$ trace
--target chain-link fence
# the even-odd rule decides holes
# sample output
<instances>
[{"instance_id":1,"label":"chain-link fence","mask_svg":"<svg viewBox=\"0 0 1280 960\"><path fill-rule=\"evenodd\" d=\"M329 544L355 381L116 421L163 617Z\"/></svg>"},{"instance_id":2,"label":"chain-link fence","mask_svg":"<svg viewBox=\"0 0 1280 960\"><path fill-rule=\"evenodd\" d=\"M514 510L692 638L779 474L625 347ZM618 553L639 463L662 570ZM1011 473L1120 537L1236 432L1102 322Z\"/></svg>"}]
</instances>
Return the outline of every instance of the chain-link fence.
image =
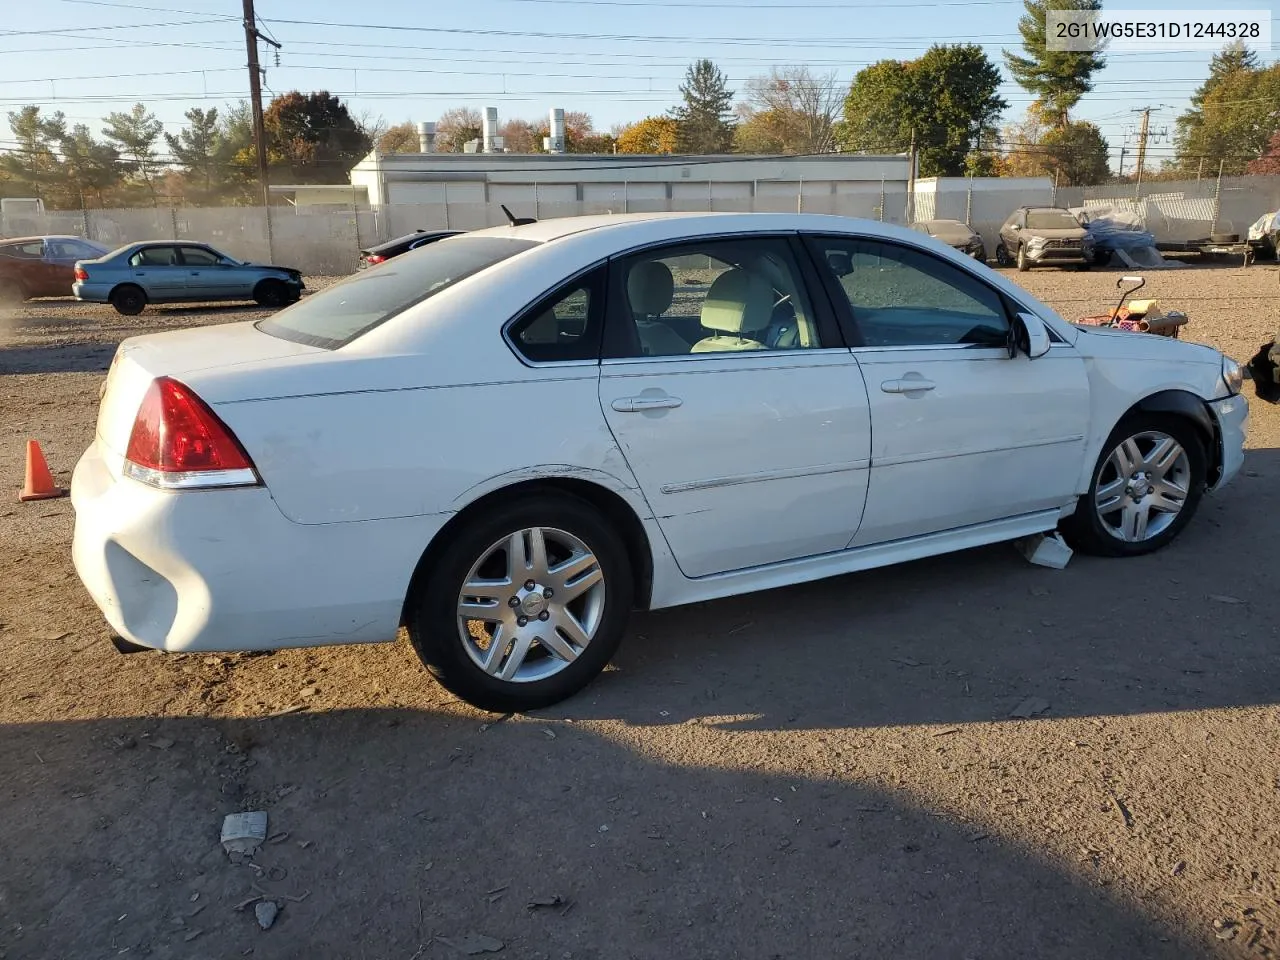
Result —
<instances>
[{"instance_id":1,"label":"chain-link fence","mask_svg":"<svg viewBox=\"0 0 1280 960\"><path fill-rule=\"evenodd\" d=\"M1245 177L1142 184L1141 190L1128 184L1056 189L1043 181L957 180L923 182L910 203L904 183L820 183L775 181L743 184L740 191L726 190L726 184L683 184L666 199L632 195L625 186L596 185L588 200L565 200L562 193L530 184L504 184L502 201L386 205L372 209L338 206L110 209L47 212L0 217L0 236L77 235L112 246L138 241L187 240L206 242L244 260L292 265L310 275L340 275L353 271L361 249L421 229L474 229L506 223L498 202L506 203L519 215L547 219L592 214L682 211L791 212L818 213L902 223L910 219L955 219L973 224L993 253L999 228L1012 210L1021 205L1058 205L1095 210L1111 206L1136 214L1160 242L1177 243L1206 239L1212 234L1235 233L1242 238L1250 225L1264 214L1280 208L1280 177Z\"/></svg>"}]
</instances>

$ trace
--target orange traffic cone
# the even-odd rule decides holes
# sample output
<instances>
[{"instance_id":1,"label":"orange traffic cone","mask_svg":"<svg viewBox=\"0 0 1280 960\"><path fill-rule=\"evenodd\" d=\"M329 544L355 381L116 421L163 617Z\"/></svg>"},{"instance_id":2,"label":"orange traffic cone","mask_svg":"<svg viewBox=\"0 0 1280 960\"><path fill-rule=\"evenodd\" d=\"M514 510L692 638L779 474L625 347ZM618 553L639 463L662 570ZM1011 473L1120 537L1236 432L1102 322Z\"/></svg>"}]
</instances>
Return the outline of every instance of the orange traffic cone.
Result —
<instances>
[{"instance_id":1,"label":"orange traffic cone","mask_svg":"<svg viewBox=\"0 0 1280 960\"><path fill-rule=\"evenodd\" d=\"M50 499L65 496L66 490L55 486L47 463L38 442L34 440L27 440L25 483L19 497L19 501L29 501Z\"/></svg>"}]
</instances>

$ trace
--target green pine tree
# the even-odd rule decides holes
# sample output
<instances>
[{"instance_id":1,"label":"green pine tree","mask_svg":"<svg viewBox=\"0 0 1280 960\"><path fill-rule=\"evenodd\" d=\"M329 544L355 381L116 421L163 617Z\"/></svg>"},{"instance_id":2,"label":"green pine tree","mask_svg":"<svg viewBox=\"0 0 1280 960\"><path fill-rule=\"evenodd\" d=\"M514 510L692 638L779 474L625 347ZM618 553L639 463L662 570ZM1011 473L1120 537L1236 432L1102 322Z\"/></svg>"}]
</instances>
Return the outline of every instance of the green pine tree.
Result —
<instances>
[{"instance_id":1,"label":"green pine tree","mask_svg":"<svg viewBox=\"0 0 1280 960\"><path fill-rule=\"evenodd\" d=\"M1018 22L1025 57L1006 50L1004 56L1006 64L1015 81L1042 103L1044 113L1053 119L1057 126L1065 127L1069 121L1069 113L1093 87L1092 76L1105 66L1105 58L1099 52L1055 52L1047 49L1046 16L1048 11L1096 11L1102 8L1101 0L1024 0L1025 13Z\"/></svg>"},{"instance_id":2,"label":"green pine tree","mask_svg":"<svg viewBox=\"0 0 1280 960\"><path fill-rule=\"evenodd\" d=\"M717 154L731 152L733 144L734 128L731 109L734 92L727 89L727 78L709 59L701 59L690 65L687 71L685 82L679 86L685 102L671 112L677 123L677 152L687 154Z\"/></svg>"}]
</instances>

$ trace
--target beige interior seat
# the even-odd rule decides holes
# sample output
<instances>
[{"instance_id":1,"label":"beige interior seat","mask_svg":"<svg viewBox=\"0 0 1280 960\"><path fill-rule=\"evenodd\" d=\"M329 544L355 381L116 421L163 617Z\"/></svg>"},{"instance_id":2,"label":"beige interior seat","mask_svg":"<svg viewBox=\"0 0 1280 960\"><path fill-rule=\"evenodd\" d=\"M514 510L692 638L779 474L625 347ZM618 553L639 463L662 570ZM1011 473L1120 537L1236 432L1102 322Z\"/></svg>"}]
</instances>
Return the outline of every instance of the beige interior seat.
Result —
<instances>
[{"instance_id":1,"label":"beige interior seat","mask_svg":"<svg viewBox=\"0 0 1280 960\"><path fill-rule=\"evenodd\" d=\"M627 294L639 340L645 356L674 356L687 354L691 351L689 343L664 322L656 319L670 309L674 296L674 279L670 269L660 261L647 261L632 266L627 278Z\"/></svg>"},{"instance_id":2,"label":"beige interior seat","mask_svg":"<svg viewBox=\"0 0 1280 960\"><path fill-rule=\"evenodd\" d=\"M740 269L731 269L721 274L711 286L701 311L701 323L704 328L717 331L716 335L705 338L694 345L691 353L766 350L766 345L755 337L767 329L771 318L774 301L773 290L764 278Z\"/></svg>"}]
</instances>

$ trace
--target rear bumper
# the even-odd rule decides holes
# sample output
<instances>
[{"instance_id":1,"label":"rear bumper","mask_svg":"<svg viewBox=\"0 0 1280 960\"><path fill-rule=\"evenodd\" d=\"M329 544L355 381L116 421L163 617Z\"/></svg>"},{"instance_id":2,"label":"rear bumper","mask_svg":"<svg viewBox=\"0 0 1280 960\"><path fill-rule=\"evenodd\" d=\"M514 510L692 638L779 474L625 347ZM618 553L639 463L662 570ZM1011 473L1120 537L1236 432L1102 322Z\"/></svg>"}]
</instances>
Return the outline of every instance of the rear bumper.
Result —
<instances>
[{"instance_id":1,"label":"rear bumper","mask_svg":"<svg viewBox=\"0 0 1280 960\"><path fill-rule=\"evenodd\" d=\"M104 303L108 301L112 285L90 282L76 282L72 285L71 292L76 298L82 301Z\"/></svg>"},{"instance_id":2,"label":"rear bumper","mask_svg":"<svg viewBox=\"0 0 1280 960\"><path fill-rule=\"evenodd\" d=\"M1243 394L1225 399L1211 402L1207 404L1217 424L1220 448L1221 474L1210 489L1215 490L1221 489L1237 475L1243 466L1245 457L1244 446L1247 437L1248 403Z\"/></svg>"},{"instance_id":3,"label":"rear bumper","mask_svg":"<svg viewBox=\"0 0 1280 960\"><path fill-rule=\"evenodd\" d=\"M72 500L76 513L72 555L78 575L112 628L125 640L146 647L171 651L232 651L394 640L409 580L423 550L448 516L324 524L297 524L283 517L266 488L165 492L112 474L94 443L77 464L72 483Z\"/></svg>"}]
</instances>

